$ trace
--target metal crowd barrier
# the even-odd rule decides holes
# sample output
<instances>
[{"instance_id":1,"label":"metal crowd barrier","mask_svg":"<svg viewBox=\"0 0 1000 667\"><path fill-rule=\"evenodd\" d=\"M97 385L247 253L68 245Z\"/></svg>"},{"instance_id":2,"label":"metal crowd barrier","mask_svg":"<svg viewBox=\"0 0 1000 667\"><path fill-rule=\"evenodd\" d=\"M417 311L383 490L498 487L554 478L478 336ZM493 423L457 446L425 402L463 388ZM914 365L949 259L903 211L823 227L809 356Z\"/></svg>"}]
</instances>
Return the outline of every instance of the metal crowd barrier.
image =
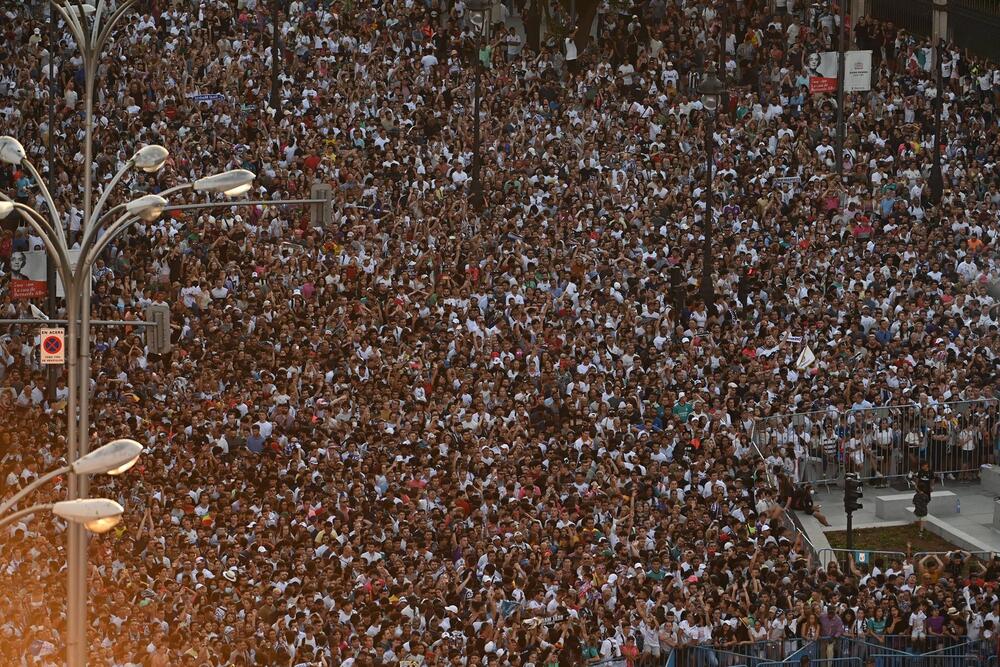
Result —
<instances>
[{"instance_id":1,"label":"metal crowd barrier","mask_svg":"<svg viewBox=\"0 0 1000 667\"><path fill-rule=\"evenodd\" d=\"M628 659L621 657L613 657L594 662L588 663L589 667L627 667Z\"/></svg>"},{"instance_id":2,"label":"metal crowd barrier","mask_svg":"<svg viewBox=\"0 0 1000 667\"><path fill-rule=\"evenodd\" d=\"M863 663L860 658L848 657L846 658L834 658L830 659L814 658L810 658L809 667L863 667ZM795 662L782 661L780 662L767 662L761 663L756 667L789 667L789 665L795 665Z\"/></svg>"},{"instance_id":3,"label":"metal crowd barrier","mask_svg":"<svg viewBox=\"0 0 1000 667\"><path fill-rule=\"evenodd\" d=\"M824 548L817 551L818 562L824 569L832 562L837 562L842 568L847 558L852 558L856 565L866 564L870 566L877 560L881 560L885 566L895 559L902 563L906 558L906 554L901 552L870 550Z\"/></svg>"},{"instance_id":4,"label":"metal crowd barrier","mask_svg":"<svg viewBox=\"0 0 1000 667\"><path fill-rule=\"evenodd\" d=\"M806 640L795 638L782 640L740 643L725 648L708 645L680 647L674 650L670 667L758 667L764 663L780 662L809 644Z\"/></svg>"},{"instance_id":5,"label":"metal crowd barrier","mask_svg":"<svg viewBox=\"0 0 1000 667\"><path fill-rule=\"evenodd\" d=\"M978 478L980 467L985 464L1000 465L1000 402L995 398L937 404L933 406L904 405L842 411L834 409L763 417L755 421L752 437L754 443L765 457L791 452L796 467L791 472L796 482L811 482L815 484L836 484L849 472L856 473L867 483L885 484L905 478L919 469L920 461L926 459L936 474L970 480Z\"/></svg>"},{"instance_id":6,"label":"metal crowd barrier","mask_svg":"<svg viewBox=\"0 0 1000 667\"><path fill-rule=\"evenodd\" d=\"M880 640L869 637L863 638L848 637L820 639L816 644L816 652L810 655L817 657L829 657L854 658L863 660L874 659L877 667L965 667L970 664L985 665L997 655L997 643L993 640L969 640L965 638L958 639L931 636L915 642L910 635L881 635Z\"/></svg>"},{"instance_id":7,"label":"metal crowd barrier","mask_svg":"<svg viewBox=\"0 0 1000 667\"><path fill-rule=\"evenodd\" d=\"M997 656L998 646L996 640L979 640L971 641L966 638L930 637L916 642L908 635L882 635L877 638L868 637L860 638L855 637L821 638L815 641L799 639L745 643L724 647L707 645L676 648L666 659L665 667L776 667L780 665L797 665L803 657L808 657L810 666L837 667L862 667L866 661L873 660L877 667L998 667ZM631 663L643 667L651 663L641 662Z\"/></svg>"},{"instance_id":8,"label":"metal crowd barrier","mask_svg":"<svg viewBox=\"0 0 1000 667\"><path fill-rule=\"evenodd\" d=\"M885 667L982 667L985 663L982 656L973 654L951 655L927 655L901 656L897 654L870 654L868 658L873 659L876 665L881 665Z\"/></svg>"}]
</instances>

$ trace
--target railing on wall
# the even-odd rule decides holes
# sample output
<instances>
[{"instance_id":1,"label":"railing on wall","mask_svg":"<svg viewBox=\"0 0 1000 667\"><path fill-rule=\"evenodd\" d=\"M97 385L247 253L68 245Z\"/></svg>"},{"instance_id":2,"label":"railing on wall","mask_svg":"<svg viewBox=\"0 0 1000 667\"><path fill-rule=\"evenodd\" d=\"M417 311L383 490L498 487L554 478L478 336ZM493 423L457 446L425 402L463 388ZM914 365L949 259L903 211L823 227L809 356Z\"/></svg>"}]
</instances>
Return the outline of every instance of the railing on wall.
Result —
<instances>
[{"instance_id":1,"label":"railing on wall","mask_svg":"<svg viewBox=\"0 0 1000 667\"><path fill-rule=\"evenodd\" d=\"M885 566L890 565L894 560L902 564L907 558L906 553L891 551L863 550L859 549L850 550L844 549L825 548L818 551L818 562L825 570L831 562L836 562L843 569L849 568L848 558L853 560L856 567L864 565L871 566L874 562L879 561Z\"/></svg>"},{"instance_id":2,"label":"railing on wall","mask_svg":"<svg viewBox=\"0 0 1000 667\"><path fill-rule=\"evenodd\" d=\"M1000 402L996 398L935 404L931 406L917 405L901 405L842 411L829 410L767 416L755 420L752 435L754 444L765 458L780 454L799 444L800 455L795 460L794 481L818 484L838 484L846 472L857 473L863 481L878 484L897 483L905 487L907 478L918 470L921 461L928 460L934 473L941 476L970 480L977 478L982 464L1000 465Z\"/></svg>"},{"instance_id":3,"label":"railing on wall","mask_svg":"<svg viewBox=\"0 0 1000 667\"><path fill-rule=\"evenodd\" d=\"M867 15L885 22L890 22L897 28L901 28L913 34L926 37L932 33L932 21L933 5L932 0L867 0Z\"/></svg>"},{"instance_id":4,"label":"railing on wall","mask_svg":"<svg viewBox=\"0 0 1000 667\"><path fill-rule=\"evenodd\" d=\"M995 0L947 0L948 24L947 39L962 48L994 61L1000 61L1000 40L995 39L1000 29L1000 3ZM867 15L882 21L891 22L896 27L922 37L929 37L932 33L933 11L933 0L867 0Z\"/></svg>"},{"instance_id":5,"label":"railing on wall","mask_svg":"<svg viewBox=\"0 0 1000 667\"><path fill-rule=\"evenodd\" d=\"M948 13L949 38L959 46L994 61L1000 61L1000 40L996 39L1000 31L1000 4L995 0L949 0Z\"/></svg>"},{"instance_id":6,"label":"railing on wall","mask_svg":"<svg viewBox=\"0 0 1000 667\"><path fill-rule=\"evenodd\" d=\"M971 640L967 638L931 637L914 641L910 635L880 635L875 637L851 637L821 638L815 641L796 639L724 645L709 645L678 647L667 656L666 667L778 667L782 665L799 665L803 658L808 657L810 667L861 667L868 658L883 667L996 667L997 642L993 640ZM645 667L641 662L632 662L638 667Z\"/></svg>"}]
</instances>

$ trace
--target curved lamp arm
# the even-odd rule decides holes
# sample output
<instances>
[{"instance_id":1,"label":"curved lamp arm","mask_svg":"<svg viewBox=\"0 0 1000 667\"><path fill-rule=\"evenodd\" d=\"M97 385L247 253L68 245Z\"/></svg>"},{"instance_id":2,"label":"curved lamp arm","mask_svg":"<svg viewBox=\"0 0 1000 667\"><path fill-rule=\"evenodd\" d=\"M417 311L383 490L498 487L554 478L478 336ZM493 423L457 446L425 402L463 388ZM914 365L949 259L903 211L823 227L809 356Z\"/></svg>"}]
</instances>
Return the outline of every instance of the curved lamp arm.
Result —
<instances>
[{"instance_id":1,"label":"curved lamp arm","mask_svg":"<svg viewBox=\"0 0 1000 667\"><path fill-rule=\"evenodd\" d=\"M110 36L110 34L116 24L132 6L136 0L125 0L119 3L118 6L108 19L104 25L100 25L103 12L106 3L105 0L100 0L97 9L97 19L95 19L92 31L92 37L95 41L98 52L102 51Z\"/></svg>"},{"instance_id":2,"label":"curved lamp arm","mask_svg":"<svg viewBox=\"0 0 1000 667\"><path fill-rule=\"evenodd\" d=\"M94 240L91 248L82 252L78 266L92 266L100 255L110 242L130 226L141 219L141 218L130 213L126 213L113 222L101 236Z\"/></svg>"},{"instance_id":3,"label":"curved lamp arm","mask_svg":"<svg viewBox=\"0 0 1000 667\"><path fill-rule=\"evenodd\" d=\"M15 210L26 212L26 218L29 224L39 234L49 253L58 260L56 268L65 286L72 282L72 264L69 259L65 244L57 245L51 238L51 232L44 217L29 206L14 201Z\"/></svg>"},{"instance_id":4,"label":"curved lamp arm","mask_svg":"<svg viewBox=\"0 0 1000 667\"><path fill-rule=\"evenodd\" d=\"M85 253L96 231L96 222L111 192L123 176L135 163L135 158L130 158L125 164L114 176L104 190L94 207L90 220L85 222L84 233L80 245L81 253Z\"/></svg>"},{"instance_id":5,"label":"curved lamp arm","mask_svg":"<svg viewBox=\"0 0 1000 667\"><path fill-rule=\"evenodd\" d=\"M62 223L58 216L55 203L43 179L31 161L25 158L21 162L28 170L37 183L49 210L49 215L53 224L53 228L63 245L67 245L67 240L63 228ZM54 165L50 165L50 169L54 169Z\"/></svg>"},{"instance_id":6,"label":"curved lamp arm","mask_svg":"<svg viewBox=\"0 0 1000 667\"><path fill-rule=\"evenodd\" d=\"M18 519L28 515L31 515L39 512L51 510L53 508L53 504L42 504L33 506L20 510L0 519L0 528L4 527Z\"/></svg>"},{"instance_id":7,"label":"curved lamp arm","mask_svg":"<svg viewBox=\"0 0 1000 667\"><path fill-rule=\"evenodd\" d=\"M119 235L127 225L117 226L120 221L116 221L113 225L106 230L105 233L95 238L91 236L92 245L98 248L96 253L93 254L94 261L111 241ZM112 215L125 207L126 203L121 203L112 207L98 220L94 226L95 230L101 229L105 221L109 219ZM192 189L194 186L193 182L189 182L174 186L158 193L162 197L187 189ZM87 252L88 257L92 254L87 251L86 245L82 245L82 252ZM96 230L94 234L98 233Z\"/></svg>"},{"instance_id":8,"label":"curved lamp arm","mask_svg":"<svg viewBox=\"0 0 1000 667\"><path fill-rule=\"evenodd\" d=\"M97 222L96 226L101 227L112 215L125 207L126 203L121 203L112 207L105 212ZM193 188L194 183L184 183L167 189L155 194L165 197L181 190Z\"/></svg>"},{"instance_id":9,"label":"curved lamp arm","mask_svg":"<svg viewBox=\"0 0 1000 667\"><path fill-rule=\"evenodd\" d=\"M28 494L32 492L43 484L60 475L66 474L72 470L71 466L67 465L56 469L40 477L21 490L12 497L0 505L0 515L7 511Z\"/></svg>"},{"instance_id":10,"label":"curved lamp arm","mask_svg":"<svg viewBox=\"0 0 1000 667\"><path fill-rule=\"evenodd\" d=\"M86 41L82 24L76 13L68 10L57 0L51 0L51 4L61 15L67 24L68 28L77 44L78 45L84 45ZM79 8L79 17L85 16L81 5Z\"/></svg>"}]
</instances>

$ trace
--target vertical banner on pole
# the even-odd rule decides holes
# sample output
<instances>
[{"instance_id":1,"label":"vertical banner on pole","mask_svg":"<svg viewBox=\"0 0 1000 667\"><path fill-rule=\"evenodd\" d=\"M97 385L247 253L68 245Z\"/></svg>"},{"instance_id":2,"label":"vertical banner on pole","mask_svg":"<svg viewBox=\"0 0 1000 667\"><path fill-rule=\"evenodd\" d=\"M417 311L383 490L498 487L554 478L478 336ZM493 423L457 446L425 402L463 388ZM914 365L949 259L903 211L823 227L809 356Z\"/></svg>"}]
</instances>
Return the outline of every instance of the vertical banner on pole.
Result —
<instances>
[{"instance_id":1,"label":"vertical banner on pole","mask_svg":"<svg viewBox=\"0 0 1000 667\"><path fill-rule=\"evenodd\" d=\"M872 51L868 50L862 51L855 51L845 52L845 73L844 80L845 92L871 91L872 67Z\"/></svg>"},{"instance_id":2,"label":"vertical banner on pole","mask_svg":"<svg viewBox=\"0 0 1000 667\"><path fill-rule=\"evenodd\" d=\"M47 256L45 251L15 251L11 253L9 264L9 280L8 285L10 297L15 300L19 300L45 297L47 293L46 275L47 269Z\"/></svg>"},{"instance_id":3,"label":"vertical banner on pole","mask_svg":"<svg viewBox=\"0 0 1000 667\"><path fill-rule=\"evenodd\" d=\"M82 252L78 249L70 249L67 253L69 261L75 272L75 269L79 261L79 257ZM65 298L65 289L61 277L57 276L56 291L57 298Z\"/></svg>"},{"instance_id":4,"label":"vertical banner on pole","mask_svg":"<svg viewBox=\"0 0 1000 667\"><path fill-rule=\"evenodd\" d=\"M837 90L838 68L838 52L825 52L821 53L812 53L807 56L806 73L808 77L810 93L829 93ZM872 67L872 51L868 50L845 51L845 73L844 80L845 92L871 91Z\"/></svg>"},{"instance_id":5,"label":"vertical banner on pole","mask_svg":"<svg viewBox=\"0 0 1000 667\"><path fill-rule=\"evenodd\" d=\"M807 55L805 69L808 77L810 94L835 92L837 88L838 52L815 52Z\"/></svg>"}]
</instances>

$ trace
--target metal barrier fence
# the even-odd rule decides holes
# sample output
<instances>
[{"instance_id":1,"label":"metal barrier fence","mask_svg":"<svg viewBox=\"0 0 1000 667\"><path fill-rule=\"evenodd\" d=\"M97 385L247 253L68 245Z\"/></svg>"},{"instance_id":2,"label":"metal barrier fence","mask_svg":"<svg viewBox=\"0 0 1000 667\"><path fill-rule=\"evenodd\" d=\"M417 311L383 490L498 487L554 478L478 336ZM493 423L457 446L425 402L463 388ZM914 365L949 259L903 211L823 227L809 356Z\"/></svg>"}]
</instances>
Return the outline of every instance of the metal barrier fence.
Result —
<instances>
[{"instance_id":1,"label":"metal barrier fence","mask_svg":"<svg viewBox=\"0 0 1000 667\"><path fill-rule=\"evenodd\" d=\"M951 0L948 4L948 25L951 39L960 46L995 61L1000 60L1000 43L996 38L1000 28L1000 5L994 0Z\"/></svg>"},{"instance_id":2,"label":"metal barrier fence","mask_svg":"<svg viewBox=\"0 0 1000 667\"><path fill-rule=\"evenodd\" d=\"M980 667L985 664L982 656L972 654L954 655L934 655L902 656L895 654L871 654L867 657L874 660L876 665L881 665L885 667Z\"/></svg>"},{"instance_id":3,"label":"metal barrier fence","mask_svg":"<svg viewBox=\"0 0 1000 667\"><path fill-rule=\"evenodd\" d=\"M902 562L906 559L906 553L891 551L837 549L831 548L819 549L817 556L819 564L825 569L832 562L837 562L842 568L847 558L852 558L856 565L871 565L881 560L883 568L894 560Z\"/></svg>"},{"instance_id":4,"label":"metal barrier fence","mask_svg":"<svg viewBox=\"0 0 1000 667\"><path fill-rule=\"evenodd\" d=\"M800 651L812 643L802 639L792 638L779 641L768 641L740 643L725 647L710 645L679 647L673 651L672 661L668 664L672 667L758 667L764 663L780 662L789 656Z\"/></svg>"},{"instance_id":5,"label":"metal barrier fence","mask_svg":"<svg viewBox=\"0 0 1000 667\"><path fill-rule=\"evenodd\" d=\"M835 658L829 659L811 658L808 664L811 667L863 667L863 663L860 658L850 657L845 658ZM795 665L795 662L780 661L782 662L767 662L761 663L756 667L787 667L790 665Z\"/></svg>"},{"instance_id":6,"label":"metal barrier fence","mask_svg":"<svg viewBox=\"0 0 1000 667\"><path fill-rule=\"evenodd\" d=\"M678 647L666 658L665 667L776 667L780 665L798 665L802 657L808 657L810 667L860 667L871 658L877 667L968 667L972 666L997 667L997 640L982 640L970 641L966 638L929 637L916 640L908 635L881 635L873 637L859 638L853 637L823 638L813 641L794 639L715 646L710 645ZM629 665L645 666L652 663L633 661Z\"/></svg>"},{"instance_id":7,"label":"metal barrier fence","mask_svg":"<svg viewBox=\"0 0 1000 667\"><path fill-rule=\"evenodd\" d=\"M995 398L937 404L933 406L907 405L880 407L843 411L829 410L768 416L755 421L752 438L763 456L780 458L793 462L785 467L795 481L822 484L837 484L847 472L857 473L862 480L876 484L903 483L908 476L917 471L922 460L927 460L937 475L968 480L977 479L982 464L1000 464L1000 402Z\"/></svg>"},{"instance_id":8,"label":"metal barrier fence","mask_svg":"<svg viewBox=\"0 0 1000 667\"><path fill-rule=\"evenodd\" d=\"M893 23L896 27L904 29L916 35L927 36L931 34L932 22L932 0L867 0L867 14L880 20Z\"/></svg>"},{"instance_id":9,"label":"metal barrier fence","mask_svg":"<svg viewBox=\"0 0 1000 667\"><path fill-rule=\"evenodd\" d=\"M955 639L943 636L939 637L932 636L916 639L908 635L882 635L868 638L843 637L835 639L821 639L812 646L808 647L810 657L828 658L839 657L865 660L873 659L878 667L965 667L972 664L985 666L997 653L997 645L995 640L981 640L971 641L966 638Z\"/></svg>"}]
</instances>

